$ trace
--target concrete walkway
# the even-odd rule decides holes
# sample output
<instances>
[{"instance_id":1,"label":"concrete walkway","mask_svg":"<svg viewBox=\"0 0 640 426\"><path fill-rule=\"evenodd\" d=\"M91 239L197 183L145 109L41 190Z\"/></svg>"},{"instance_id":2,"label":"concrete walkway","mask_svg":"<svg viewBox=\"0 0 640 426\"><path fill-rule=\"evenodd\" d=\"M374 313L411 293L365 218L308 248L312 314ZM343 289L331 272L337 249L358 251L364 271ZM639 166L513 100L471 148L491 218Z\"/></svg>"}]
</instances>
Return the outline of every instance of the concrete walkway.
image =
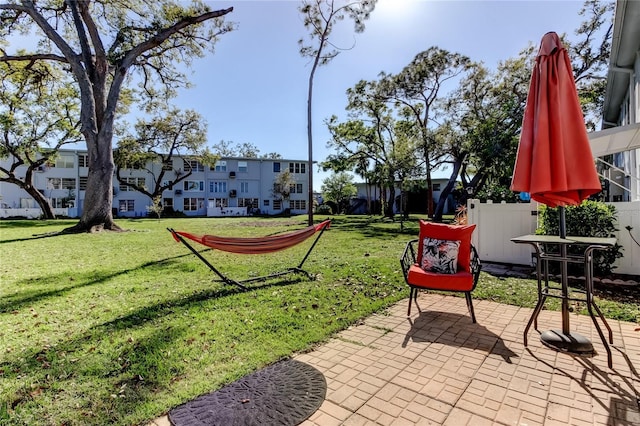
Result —
<instances>
[{"instance_id":1,"label":"concrete walkway","mask_svg":"<svg viewBox=\"0 0 640 426\"><path fill-rule=\"evenodd\" d=\"M621 425L640 425L640 325L609 320L613 331L613 369L608 369L606 353L589 316L571 315L571 329L591 339L597 352L594 356L577 356L552 350L540 344L537 330L530 329L528 347L523 346L523 330L533 310L485 301L474 301L478 324L471 324L464 298L421 293L418 299L420 310L413 308L411 317L406 317L407 299L403 300L383 313L371 316L358 325L344 331L309 353L299 354L294 358L314 366L325 375L328 387L325 403L303 425L307 426L356 425ZM541 311L538 328L542 330L560 328L560 312ZM166 416L149 424L159 426L170 425Z\"/></svg>"}]
</instances>

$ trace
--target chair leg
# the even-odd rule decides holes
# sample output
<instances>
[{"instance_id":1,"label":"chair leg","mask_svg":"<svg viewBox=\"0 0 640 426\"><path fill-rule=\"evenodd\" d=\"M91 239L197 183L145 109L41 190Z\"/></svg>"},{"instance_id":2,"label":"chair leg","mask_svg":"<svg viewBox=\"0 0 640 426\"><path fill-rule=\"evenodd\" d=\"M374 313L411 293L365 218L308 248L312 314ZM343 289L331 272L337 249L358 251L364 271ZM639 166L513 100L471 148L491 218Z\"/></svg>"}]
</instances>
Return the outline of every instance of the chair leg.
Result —
<instances>
[{"instance_id":1,"label":"chair leg","mask_svg":"<svg viewBox=\"0 0 640 426\"><path fill-rule=\"evenodd\" d=\"M410 316L411 312L411 310L412 300L414 295L414 291L416 291L416 289L412 287L410 287L410 293L408 305L408 309L407 316Z\"/></svg>"},{"instance_id":2,"label":"chair leg","mask_svg":"<svg viewBox=\"0 0 640 426\"><path fill-rule=\"evenodd\" d=\"M473 305L472 301L471 292L465 292L465 295L468 307L472 321L472 323L476 323L476 320Z\"/></svg>"}]
</instances>

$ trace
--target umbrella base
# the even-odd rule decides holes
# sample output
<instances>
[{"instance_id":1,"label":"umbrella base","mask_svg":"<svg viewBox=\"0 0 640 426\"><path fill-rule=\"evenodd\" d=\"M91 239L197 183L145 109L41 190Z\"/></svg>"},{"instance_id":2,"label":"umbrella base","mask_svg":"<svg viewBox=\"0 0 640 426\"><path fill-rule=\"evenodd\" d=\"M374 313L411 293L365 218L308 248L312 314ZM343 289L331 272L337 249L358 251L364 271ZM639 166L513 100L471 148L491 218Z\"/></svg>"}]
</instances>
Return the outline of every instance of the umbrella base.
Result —
<instances>
[{"instance_id":1,"label":"umbrella base","mask_svg":"<svg viewBox=\"0 0 640 426\"><path fill-rule=\"evenodd\" d=\"M540 341L546 346L559 351L583 354L584 353L593 353L594 350L591 341L585 337L577 333L569 333L565 334L560 330L556 330L543 331L540 336Z\"/></svg>"}]
</instances>

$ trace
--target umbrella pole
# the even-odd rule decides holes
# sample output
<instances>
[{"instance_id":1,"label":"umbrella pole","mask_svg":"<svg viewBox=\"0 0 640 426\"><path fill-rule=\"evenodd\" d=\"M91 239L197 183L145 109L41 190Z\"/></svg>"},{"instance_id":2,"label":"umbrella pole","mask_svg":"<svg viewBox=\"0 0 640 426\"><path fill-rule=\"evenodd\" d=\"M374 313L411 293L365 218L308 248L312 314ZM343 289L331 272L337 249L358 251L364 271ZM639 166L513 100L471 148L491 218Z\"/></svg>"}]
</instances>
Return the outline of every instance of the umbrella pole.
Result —
<instances>
[{"instance_id":1,"label":"umbrella pole","mask_svg":"<svg viewBox=\"0 0 640 426\"><path fill-rule=\"evenodd\" d=\"M567 243L560 243L560 255L559 260L561 268L561 302L562 330L551 330L542 332L540 336L541 342L546 345L555 349L575 353L593 353L593 346L589 339L577 333L570 333L569 312L568 266ZM558 206L559 222L559 235L562 240L566 240L566 231L565 206Z\"/></svg>"},{"instance_id":2,"label":"umbrella pole","mask_svg":"<svg viewBox=\"0 0 640 426\"><path fill-rule=\"evenodd\" d=\"M561 283L563 296L561 309L562 315L562 331L564 335L570 335L569 316L568 283L567 247L566 244L560 244L561 266ZM558 206L559 222L559 237L566 240L566 223L565 206Z\"/></svg>"}]
</instances>

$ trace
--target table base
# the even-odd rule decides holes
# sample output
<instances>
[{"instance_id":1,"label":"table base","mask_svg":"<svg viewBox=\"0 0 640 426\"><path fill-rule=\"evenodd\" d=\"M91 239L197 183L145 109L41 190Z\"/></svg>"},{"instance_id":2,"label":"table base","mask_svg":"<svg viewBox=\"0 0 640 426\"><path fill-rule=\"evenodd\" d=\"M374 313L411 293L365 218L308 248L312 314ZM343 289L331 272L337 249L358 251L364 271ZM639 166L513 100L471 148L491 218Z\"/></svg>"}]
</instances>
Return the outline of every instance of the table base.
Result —
<instances>
[{"instance_id":1,"label":"table base","mask_svg":"<svg viewBox=\"0 0 640 426\"><path fill-rule=\"evenodd\" d=\"M540 336L540 341L546 346L559 351L575 353L581 354L594 352L593 346L590 340L583 336L577 333L569 333L565 334L562 330L555 329L542 332Z\"/></svg>"}]
</instances>

